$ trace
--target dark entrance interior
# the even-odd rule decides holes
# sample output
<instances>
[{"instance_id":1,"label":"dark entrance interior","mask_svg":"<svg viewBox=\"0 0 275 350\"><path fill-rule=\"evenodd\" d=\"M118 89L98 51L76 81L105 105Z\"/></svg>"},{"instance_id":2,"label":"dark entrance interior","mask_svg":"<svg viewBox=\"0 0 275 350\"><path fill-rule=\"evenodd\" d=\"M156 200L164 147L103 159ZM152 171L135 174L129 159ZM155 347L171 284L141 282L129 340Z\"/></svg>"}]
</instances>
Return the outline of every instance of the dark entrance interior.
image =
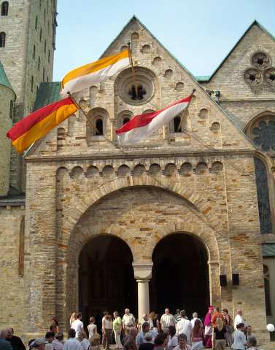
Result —
<instances>
[{"instance_id":1,"label":"dark entrance interior","mask_svg":"<svg viewBox=\"0 0 275 350\"><path fill-rule=\"evenodd\" d=\"M137 310L137 284L134 278L132 263L133 259L132 254L127 244L122 240L116 237L108 235L109 236L99 236L89 241L82 249L79 259L79 308L83 315L83 321L87 324L90 316L95 316L99 327L101 323L102 312L106 310L110 312L119 311L121 314L125 307L129 307L132 313L136 314Z\"/></svg>"},{"instance_id":2,"label":"dark entrance interior","mask_svg":"<svg viewBox=\"0 0 275 350\"><path fill-rule=\"evenodd\" d=\"M206 312L209 305L209 293L208 258L206 249L203 243L199 240L191 236L180 233L170 235L159 242L155 248L153 254L153 268L152 279L150 285L150 301L151 309L160 314L164 312L165 307L169 307L171 313L175 313L176 308L185 309L189 317L195 311L199 313L199 317L203 317Z\"/></svg>"}]
</instances>

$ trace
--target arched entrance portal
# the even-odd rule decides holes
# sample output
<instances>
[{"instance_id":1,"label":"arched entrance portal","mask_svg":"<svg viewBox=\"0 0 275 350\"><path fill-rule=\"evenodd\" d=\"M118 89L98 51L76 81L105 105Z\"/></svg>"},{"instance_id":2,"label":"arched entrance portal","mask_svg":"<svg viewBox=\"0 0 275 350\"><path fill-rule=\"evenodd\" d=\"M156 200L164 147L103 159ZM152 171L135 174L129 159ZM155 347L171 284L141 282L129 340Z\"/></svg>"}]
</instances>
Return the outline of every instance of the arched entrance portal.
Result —
<instances>
[{"instance_id":1,"label":"arched entrance portal","mask_svg":"<svg viewBox=\"0 0 275 350\"><path fill-rule=\"evenodd\" d=\"M107 236L99 236L94 238L87 242L80 253L79 262L79 308L83 314L84 321L87 324L89 316L94 315L100 318L105 310L112 312L116 310L122 312L125 307L130 307L132 312L136 313L137 309L137 285L134 277L132 264L133 258L129 247L122 239L109 235Z\"/></svg>"},{"instance_id":2,"label":"arched entrance portal","mask_svg":"<svg viewBox=\"0 0 275 350\"><path fill-rule=\"evenodd\" d=\"M208 258L206 249L203 243L198 239L186 234L176 233L168 236L161 240L154 249L153 256L153 267L151 285L151 309L155 310L159 313L163 313L165 307L169 307L171 312L175 312L176 308L185 309L189 316L196 310L201 318L205 313L209 304L209 289Z\"/></svg>"}]
</instances>

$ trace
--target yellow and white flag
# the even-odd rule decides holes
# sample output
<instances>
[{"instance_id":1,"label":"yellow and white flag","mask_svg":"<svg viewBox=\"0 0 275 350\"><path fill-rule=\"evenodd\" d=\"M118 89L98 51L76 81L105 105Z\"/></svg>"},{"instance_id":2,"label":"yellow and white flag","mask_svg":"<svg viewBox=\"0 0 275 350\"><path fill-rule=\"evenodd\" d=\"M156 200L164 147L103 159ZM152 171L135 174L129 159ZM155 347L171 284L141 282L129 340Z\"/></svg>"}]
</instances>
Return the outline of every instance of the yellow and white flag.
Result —
<instances>
[{"instance_id":1,"label":"yellow and white flag","mask_svg":"<svg viewBox=\"0 0 275 350\"><path fill-rule=\"evenodd\" d=\"M127 67L130 64L129 55L130 57L129 50L125 50L115 55L104 57L99 60L77 68L73 70L66 74L61 83L62 87L61 94L62 96L66 96L68 92L75 93L89 87L93 84L101 82L105 80L109 77L115 74L123 68Z\"/></svg>"}]
</instances>

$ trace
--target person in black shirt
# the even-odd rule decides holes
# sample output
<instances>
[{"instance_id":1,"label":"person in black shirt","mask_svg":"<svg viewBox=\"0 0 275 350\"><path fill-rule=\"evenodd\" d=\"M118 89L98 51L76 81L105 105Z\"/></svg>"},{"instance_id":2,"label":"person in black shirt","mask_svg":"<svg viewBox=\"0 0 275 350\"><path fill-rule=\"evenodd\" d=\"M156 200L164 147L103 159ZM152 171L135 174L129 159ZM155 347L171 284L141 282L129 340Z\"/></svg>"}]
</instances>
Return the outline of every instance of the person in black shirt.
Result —
<instances>
[{"instance_id":1,"label":"person in black shirt","mask_svg":"<svg viewBox=\"0 0 275 350\"><path fill-rule=\"evenodd\" d=\"M7 333L6 340L9 341L13 349L14 350L26 350L25 346L22 341L20 337L14 335L14 331L13 328L9 328L7 331Z\"/></svg>"},{"instance_id":2,"label":"person in black shirt","mask_svg":"<svg viewBox=\"0 0 275 350\"><path fill-rule=\"evenodd\" d=\"M214 349L217 350L224 350L226 345L225 335L226 333L226 328L221 318L217 318L216 321L216 325L214 328Z\"/></svg>"}]
</instances>

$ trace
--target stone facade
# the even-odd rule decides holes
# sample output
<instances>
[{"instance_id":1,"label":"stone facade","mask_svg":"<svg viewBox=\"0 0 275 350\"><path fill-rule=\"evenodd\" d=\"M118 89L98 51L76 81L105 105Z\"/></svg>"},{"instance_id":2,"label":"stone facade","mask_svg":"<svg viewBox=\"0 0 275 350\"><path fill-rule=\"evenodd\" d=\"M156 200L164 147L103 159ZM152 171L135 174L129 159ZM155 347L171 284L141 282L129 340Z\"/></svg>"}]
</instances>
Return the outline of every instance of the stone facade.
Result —
<instances>
[{"instance_id":1,"label":"stone facade","mask_svg":"<svg viewBox=\"0 0 275 350\"><path fill-rule=\"evenodd\" d=\"M50 133L33 148L26 157L27 171L25 222L24 233L20 224L22 209L16 208L10 209L7 202L0 212L0 217L8 224L0 237L5 243L9 234L14 238L5 246L6 254L2 264L7 271L3 281L8 287L11 279L19 283L8 290L19 299L17 318L12 320L13 326L27 336L43 333L48 327L49 321L54 315L58 318L62 329L67 329L70 314L79 308L79 256L85 244L100 236L115 236L126 242L133 256L133 272L138 285L138 315L149 311L149 282L151 278L154 249L161 240L174 233L191 236L200 241L206 249L208 257L210 303L228 308L233 316L238 308L242 308L246 318L261 341L267 340L262 249L254 161L257 151L254 146L232 121L222 107L211 99L205 89L222 90L221 85L208 82L203 88L190 73L186 71L137 19L133 18L106 51L105 55L117 52L131 42L137 78L146 88L144 101L129 100L128 70L123 71L105 82L91 87L76 97L86 114L79 112ZM183 133L172 124L167 126L139 144L121 148L116 140L115 129L122 124L124 118L150 110L158 110L173 101L189 95L195 88L196 92L187 112L182 118ZM267 92L265 97L257 96L260 101L258 107L259 114L274 107L269 102L274 96ZM8 301L3 307L0 327L10 320L11 307ZM246 35L253 44L260 34L253 26ZM231 86L226 85L225 96L235 98L235 80ZM271 56L275 41L266 35L266 49ZM99 118L103 123L103 135L97 135L94 126ZM238 107L243 109L241 115L248 115L250 99ZM239 274L240 285L233 285L232 274ZM220 275L227 275L227 286L220 286ZM17 223L12 227L8 225L10 212ZM233 67L244 63L237 61ZM145 81L149 74L151 83ZM20 275L16 271L18 262ZM238 69L244 72L246 66Z\"/></svg>"}]
</instances>

